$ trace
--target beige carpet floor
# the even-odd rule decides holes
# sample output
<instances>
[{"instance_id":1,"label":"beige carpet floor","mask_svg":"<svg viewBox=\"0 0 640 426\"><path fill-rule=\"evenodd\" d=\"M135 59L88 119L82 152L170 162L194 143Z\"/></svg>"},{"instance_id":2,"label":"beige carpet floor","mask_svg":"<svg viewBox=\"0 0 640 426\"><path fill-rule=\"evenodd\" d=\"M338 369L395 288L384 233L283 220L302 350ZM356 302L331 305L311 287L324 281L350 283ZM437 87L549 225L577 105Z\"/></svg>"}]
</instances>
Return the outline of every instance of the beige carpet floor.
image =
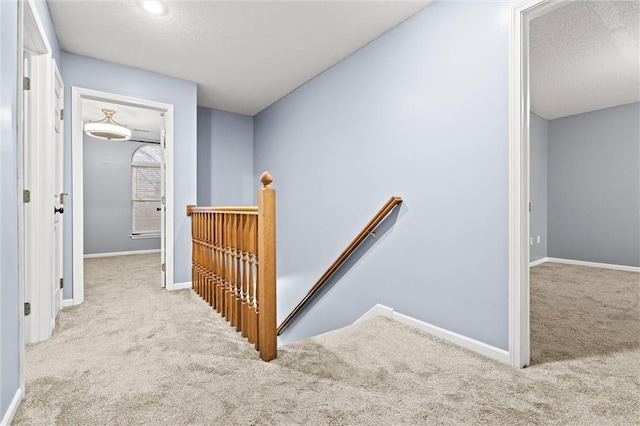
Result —
<instances>
[{"instance_id":1,"label":"beige carpet floor","mask_svg":"<svg viewBox=\"0 0 640 426\"><path fill-rule=\"evenodd\" d=\"M640 424L640 374L638 274L547 264L533 269L532 310L534 365L519 371L387 319L377 318L280 348L278 359L268 364L260 361L256 352L190 290L168 293L157 287L157 255L127 256L86 260L86 303L61 312L53 339L27 347L27 394L15 418L15 425L147 425L362 424L370 425L409 424L540 424L623 425Z\"/></svg>"}]
</instances>

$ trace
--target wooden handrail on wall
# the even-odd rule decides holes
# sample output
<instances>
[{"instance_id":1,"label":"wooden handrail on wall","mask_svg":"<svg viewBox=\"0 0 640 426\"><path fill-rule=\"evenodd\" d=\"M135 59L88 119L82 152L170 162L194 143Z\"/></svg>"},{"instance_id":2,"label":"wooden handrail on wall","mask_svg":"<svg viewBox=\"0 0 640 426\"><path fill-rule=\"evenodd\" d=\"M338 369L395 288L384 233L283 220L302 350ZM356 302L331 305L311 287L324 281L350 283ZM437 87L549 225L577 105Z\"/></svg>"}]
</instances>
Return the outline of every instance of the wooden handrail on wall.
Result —
<instances>
[{"instance_id":1,"label":"wooden handrail on wall","mask_svg":"<svg viewBox=\"0 0 640 426\"><path fill-rule=\"evenodd\" d=\"M276 332L279 336L305 306L320 290L330 278L353 253L357 248L375 229L382 221L396 206L402 202L401 196L393 196L387 202L376 214L366 226L361 231L318 280L307 294L278 327Z\"/></svg>"},{"instance_id":2,"label":"wooden handrail on wall","mask_svg":"<svg viewBox=\"0 0 640 426\"><path fill-rule=\"evenodd\" d=\"M192 230L192 288L250 342L254 344L263 360L269 361L277 357L276 311L276 273L275 228L276 220L275 201L275 191L270 185L273 179L267 171L260 179L263 185L258 194L258 206L200 207L189 205L186 212L191 218Z\"/></svg>"}]
</instances>

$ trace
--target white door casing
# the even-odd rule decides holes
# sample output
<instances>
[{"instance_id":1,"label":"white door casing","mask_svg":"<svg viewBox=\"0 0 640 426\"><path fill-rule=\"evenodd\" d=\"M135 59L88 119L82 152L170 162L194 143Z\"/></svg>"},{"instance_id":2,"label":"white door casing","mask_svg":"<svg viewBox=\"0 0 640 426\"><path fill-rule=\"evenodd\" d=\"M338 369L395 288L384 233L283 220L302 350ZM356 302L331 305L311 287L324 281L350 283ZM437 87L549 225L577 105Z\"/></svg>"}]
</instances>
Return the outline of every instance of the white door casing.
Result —
<instances>
[{"instance_id":1,"label":"white door casing","mask_svg":"<svg viewBox=\"0 0 640 426\"><path fill-rule=\"evenodd\" d=\"M530 319L529 246L530 230L529 204L530 200L529 175L530 162L529 153L529 120L530 114L529 59L529 21L566 4L568 1L554 0L525 0L514 5L511 9L511 19L509 73L510 78L509 89L509 224L509 344L510 365L520 368L528 366L530 362Z\"/></svg>"},{"instance_id":2,"label":"white door casing","mask_svg":"<svg viewBox=\"0 0 640 426\"><path fill-rule=\"evenodd\" d=\"M165 265L164 278L164 284L167 290L174 290L173 260L174 256L173 252L174 232L173 219L174 215L173 178L174 110L174 106L170 104L79 87L71 87L71 130L72 188L70 196L73 200L72 215L72 278L73 306L84 302L84 251L83 152L83 126L82 99L89 99L154 110L164 114L165 124L165 147L163 151L163 160L164 166L161 171L166 175L162 180L165 184L165 201L163 214L164 220L164 231L161 236L161 249Z\"/></svg>"},{"instance_id":3,"label":"white door casing","mask_svg":"<svg viewBox=\"0 0 640 426\"><path fill-rule=\"evenodd\" d=\"M54 59L53 64L53 80L52 84L53 92L53 136L52 134L53 152L52 161L54 162L53 185L53 191L51 195L53 210L52 269L52 291L53 295L52 306L52 319L55 327L55 319L62 305L63 261L63 222L62 217L64 210L63 177L64 147L63 130L64 86L63 80Z\"/></svg>"},{"instance_id":4,"label":"white door casing","mask_svg":"<svg viewBox=\"0 0 640 426\"><path fill-rule=\"evenodd\" d=\"M165 113L161 113L161 138L160 142L161 152L161 166L160 170L161 192L161 204L160 208L161 220L161 269L160 273L161 279L160 285L166 289L166 159L165 161L166 153L166 120Z\"/></svg>"}]
</instances>

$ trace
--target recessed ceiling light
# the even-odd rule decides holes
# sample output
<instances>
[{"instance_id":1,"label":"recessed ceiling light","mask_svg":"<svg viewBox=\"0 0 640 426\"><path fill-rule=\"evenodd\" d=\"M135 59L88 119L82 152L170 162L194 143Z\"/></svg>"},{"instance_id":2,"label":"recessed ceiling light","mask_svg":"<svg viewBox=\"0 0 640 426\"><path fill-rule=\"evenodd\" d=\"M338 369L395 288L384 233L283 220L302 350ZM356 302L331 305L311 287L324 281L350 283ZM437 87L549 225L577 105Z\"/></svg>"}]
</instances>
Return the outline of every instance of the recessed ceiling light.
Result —
<instances>
[{"instance_id":1,"label":"recessed ceiling light","mask_svg":"<svg viewBox=\"0 0 640 426\"><path fill-rule=\"evenodd\" d=\"M167 13L167 7L162 3L158 1L152 0L141 1L142 8L148 12L157 15L163 15Z\"/></svg>"}]
</instances>

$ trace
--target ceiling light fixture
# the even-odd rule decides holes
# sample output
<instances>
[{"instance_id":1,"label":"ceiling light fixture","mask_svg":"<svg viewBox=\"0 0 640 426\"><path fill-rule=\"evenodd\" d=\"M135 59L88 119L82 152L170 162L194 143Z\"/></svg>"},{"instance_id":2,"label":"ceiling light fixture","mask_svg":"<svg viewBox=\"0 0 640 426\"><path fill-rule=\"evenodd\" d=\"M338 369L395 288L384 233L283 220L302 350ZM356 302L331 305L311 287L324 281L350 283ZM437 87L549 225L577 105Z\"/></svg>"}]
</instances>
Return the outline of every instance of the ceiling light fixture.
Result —
<instances>
[{"instance_id":1,"label":"ceiling light fixture","mask_svg":"<svg viewBox=\"0 0 640 426\"><path fill-rule=\"evenodd\" d=\"M84 125L84 132L88 135L98 138L112 140L127 140L131 138L131 130L125 126L118 123L113 120L114 110L108 109L102 109L102 111L105 115L105 118L99 121L89 122Z\"/></svg>"},{"instance_id":2,"label":"ceiling light fixture","mask_svg":"<svg viewBox=\"0 0 640 426\"><path fill-rule=\"evenodd\" d=\"M158 1L152 0L141 1L141 5L144 10L150 13L157 15L163 15L167 13L167 7L162 3Z\"/></svg>"}]
</instances>

